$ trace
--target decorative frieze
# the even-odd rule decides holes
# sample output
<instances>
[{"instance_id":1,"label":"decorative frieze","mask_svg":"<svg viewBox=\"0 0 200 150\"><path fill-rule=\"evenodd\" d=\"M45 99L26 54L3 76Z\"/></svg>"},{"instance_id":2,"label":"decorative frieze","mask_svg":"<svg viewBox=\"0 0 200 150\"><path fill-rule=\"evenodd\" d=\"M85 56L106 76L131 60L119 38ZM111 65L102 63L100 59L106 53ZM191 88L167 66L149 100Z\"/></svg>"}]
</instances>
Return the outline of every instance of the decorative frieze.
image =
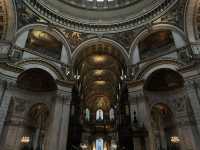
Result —
<instances>
[{"instance_id":1,"label":"decorative frieze","mask_svg":"<svg viewBox=\"0 0 200 150\"><path fill-rule=\"evenodd\" d=\"M54 23L55 24L62 26L68 29L83 32L94 33L99 32L108 33L112 33L116 32L129 30L135 28L136 28L147 23L151 22L153 19L158 18L163 14L177 2L177 0L163 0L157 5L149 11L147 12L143 15L136 17L129 17L132 18L124 22L112 24L104 24L92 23L94 24L89 23L89 21L85 20L85 22L78 22L74 20L68 16L62 15L52 9L49 8L40 1L32 0L23 0L25 4L35 12L35 13L49 21Z\"/></svg>"},{"instance_id":2,"label":"decorative frieze","mask_svg":"<svg viewBox=\"0 0 200 150\"><path fill-rule=\"evenodd\" d=\"M0 39L4 39L5 38L8 26L8 12L7 8L8 10L7 5L7 0L1 0L0 3Z\"/></svg>"},{"instance_id":3,"label":"decorative frieze","mask_svg":"<svg viewBox=\"0 0 200 150\"><path fill-rule=\"evenodd\" d=\"M195 35L197 40L200 40L200 1L197 0L196 3L196 9L194 15L195 21L194 19L195 23Z\"/></svg>"}]
</instances>

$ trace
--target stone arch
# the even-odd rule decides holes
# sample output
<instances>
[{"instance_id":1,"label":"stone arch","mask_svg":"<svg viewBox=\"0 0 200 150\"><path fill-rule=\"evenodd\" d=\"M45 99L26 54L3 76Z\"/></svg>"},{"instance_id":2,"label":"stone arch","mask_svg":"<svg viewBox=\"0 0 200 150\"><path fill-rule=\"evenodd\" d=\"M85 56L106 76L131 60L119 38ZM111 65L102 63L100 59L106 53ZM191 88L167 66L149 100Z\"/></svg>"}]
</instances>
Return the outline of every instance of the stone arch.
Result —
<instances>
[{"instance_id":1,"label":"stone arch","mask_svg":"<svg viewBox=\"0 0 200 150\"><path fill-rule=\"evenodd\" d=\"M0 13L2 14L0 15L2 19L1 21L0 19L1 25L1 35L0 39L7 40L11 40L14 35L14 34L16 31L16 25L17 27L16 22L17 22L16 19L16 12L15 3L11 0L1 0L0 3L1 8L2 8Z\"/></svg>"},{"instance_id":2,"label":"stone arch","mask_svg":"<svg viewBox=\"0 0 200 150\"><path fill-rule=\"evenodd\" d=\"M162 105L166 107L174 114L175 112L170 104L171 103L169 103L166 101L156 101L152 103L151 102L150 109L151 111L152 109L155 105Z\"/></svg>"},{"instance_id":3,"label":"stone arch","mask_svg":"<svg viewBox=\"0 0 200 150\"><path fill-rule=\"evenodd\" d=\"M107 38L92 38L94 39L90 39L86 41L85 41L76 48L72 54L72 58L73 64L75 60L79 53L87 46L89 46L95 44L99 42L103 42L111 44L116 47L123 56L126 61L126 64L129 64L128 57L129 57L127 52L125 48L115 41Z\"/></svg>"},{"instance_id":4,"label":"stone arch","mask_svg":"<svg viewBox=\"0 0 200 150\"><path fill-rule=\"evenodd\" d=\"M151 114L151 125L154 132L153 132L155 140L155 148L159 147L157 146L164 148L164 149L168 148L172 149L174 148L177 150L181 149L180 148L180 143L176 143L179 145L176 145L172 144L171 138L175 136L177 138L178 138L180 142L179 132L178 134L177 124L175 118L175 114L169 106L163 103L157 103L153 105L150 112ZM159 131L161 133L157 134L155 131ZM159 139L163 139L160 141L158 139L159 136ZM162 134L164 135L161 135Z\"/></svg>"},{"instance_id":5,"label":"stone arch","mask_svg":"<svg viewBox=\"0 0 200 150\"><path fill-rule=\"evenodd\" d=\"M156 67L151 68L144 77L143 79L144 81L143 90L147 104L147 108L149 115L150 113L149 119L150 125L149 123L149 128L152 128L149 131L152 136L153 140L151 141L152 145L152 149L156 149L161 146L162 148L160 149L167 149L172 147L171 138L174 136L178 138L182 139L182 137L177 127L177 114L178 108L176 107L176 103L180 100L182 105L184 102L182 99L184 91L184 80L182 76L177 70L178 70L178 66L174 65L171 64L170 66L165 64L166 65L159 65ZM154 117L152 116L156 113L154 112L158 112L158 116L161 120L165 120L161 122L159 120L155 121L155 115ZM160 137L162 138L161 143L158 138L160 138L157 134L158 132L158 134L162 133L166 136ZM181 142L177 144L179 145L177 150L179 150L181 146ZM168 110L169 113L165 113L165 107L167 111ZM170 119L168 121L164 119L166 118ZM171 116L171 120L169 117L166 116ZM152 114L152 110L156 110L153 112ZM166 122L163 125L162 122ZM171 114L172 115L167 115L167 114ZM163 114L162 110L164 110ZM173 76L173 78L170 77Z\"/></svg>"},{"instance_id":6,"label":"stone arch","mask_svg":"<svg viewBox=\"0 0 200 150\"><path fill-rule=\"evenodd\" d=\"M56 82L55 81L51 75L46 71L44 69L36 68L30 68L32 69L28 69L20 74L17 79L17 84L18 88L19 88L35 92L42 92L55 91L57 88Z\"/></svg>"},{"instance_id":7,"label":"stone arch","mask_svg":"<svg viewBox=\"0 0 200 150\"><path fill-rule=\"evenodd\" d=\"M200 5L199 0L189 0L186 8L185 15L186 18L184 19L186 20L185 25L185 31L187 31L187 35L190 42L196 42L197 38L197 25L198 27L197 21L198 13L198 9L200 9ZM200 22L199 25L200 27ZM200 40L200 37L199 38Z\"/></svg>"},{"instance_id":8,"label":"stone arch","mask_svg":"<svg viewBox=\"0 0 200 150\"><path fill-rule=\"evenodd\" d=\"M128 60L132 63L134 63L135 62L134 58L135 56L139 57L140 56L138 51L138 54L135 53L137 53L136 51L138 43L143 39L149 36L153 33L155 33L161 31L170 30L168 31L174 32L174 36L177 36L178 39L181 40L181 46L178 47L180 47L185 46L188 42L188 41L184 32L179 28L175 26L168 24L157 24L152 26L148 29L145 29L145 30L139 33L132 43L130 48L129 51L130 60ZM136 62L136 63L139 61L139 60Z\"/></svg>"},{"instance_id":9,"label":"stone arch","mask_svg":"<svg viewBox=\"0 0 200 150\"><path fill-rule=\"evenodd\" d=\"M54 65L43 60L31 59L27 60L24 60L16 63L16 65L24 70L24 71L30 69L37 68L42 69L48 72L54 79L55 80L64 79L65 77L58 68Z\"/></svg>"},{"instance_id":10,"label":"stone arch","mask_svg":"<svg viewBox=\"0 0 200 150\"><path fill-rule=\"evenodd\" d=\"M27 39L29 31L33 29L38 29L36 30L44 31L48 33L54 37L54 38L58 40L63 44L63 49L62 47L61 55L64 56L60 58L62 62L62 59L65 63L70 64L71 64L71 49L68 42L62 32L52 26L51 26L44 24L39 23L37 24L30 24L26 26L25 26L18 30L15 36L12 41L13 45L17 46L18 47L23 48L25 47L25 43ZM24 41L23 43L20 41Z\"/></svg>"},{"instance_id":11,"label":"stone arch","mask_svg":"<svg viewBox=\"0 0 200 150\"><path fill-rule=\"evenodd\" d=\"M35 110L33 109L39 106L43 108L40 109L44 108L42 109L46 109L44 110L45 111L41 110L42 111L45 113L50 113L50 109L48 105L49 104L47 104L43 102L39 102L35 103L30 106L28 112L27 110L28 115L27 113L28 117L31 116L32 118L32 115L38 115L33 112L34 111L38 110L36 108ZM37 118L38 117L34 118L37 119Z\"/></svg>"},{"instance_id":12,"label":"stone arch","mask_svg":"<svg viewBox=\"0 0 200 150\"><path fill-rule=\"evenodd\" d=\"M163 59L165 60L157 60L150 63L144 66L139 70L141 71L137 73L135 78L138 79L146 80L151 74L152 73L157 70L160 69L165 68L170 69L176 71L183 65L182 63L178 62L175 60L167 59Z\"/></svg>"}]
</instances>

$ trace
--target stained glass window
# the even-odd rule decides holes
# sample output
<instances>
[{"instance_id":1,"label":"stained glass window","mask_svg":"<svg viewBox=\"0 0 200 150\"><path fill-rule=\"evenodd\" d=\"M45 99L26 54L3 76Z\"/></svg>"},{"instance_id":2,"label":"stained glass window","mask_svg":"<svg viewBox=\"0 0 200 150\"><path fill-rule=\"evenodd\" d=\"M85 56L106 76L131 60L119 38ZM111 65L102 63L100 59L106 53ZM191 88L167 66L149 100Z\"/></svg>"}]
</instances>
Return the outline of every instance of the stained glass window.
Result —
<instances>
[{"instance_id":1,"label":"stained glass window","mask_svg":"<svg viewBox=\"0 0 200 150\"><path fill-rule=\"evenodd\" d=\"M103 110L99 109L98 109L96 113L96 120L103 120Z\"/></svg>"},{"instance_id":2,"label":"stained glass window","mask_svg":"<svg viewBox=\"0 0 200 150\"><path fill-rule=\"evenodd\" d=\"M90 110L87 108L86 107L85 114L85 118L88 122L90 119Z\"/></svg>"},{"instance_id":3,"label":"stained glass window","mask_svg":"<svg viewBox=\"0 0 200 150\"><path fill-rule=\"evenodd\" d=\"M96 140L96 150L103 150L103 139L101 138L97 139Z\"/></svg>"}]
</instances>

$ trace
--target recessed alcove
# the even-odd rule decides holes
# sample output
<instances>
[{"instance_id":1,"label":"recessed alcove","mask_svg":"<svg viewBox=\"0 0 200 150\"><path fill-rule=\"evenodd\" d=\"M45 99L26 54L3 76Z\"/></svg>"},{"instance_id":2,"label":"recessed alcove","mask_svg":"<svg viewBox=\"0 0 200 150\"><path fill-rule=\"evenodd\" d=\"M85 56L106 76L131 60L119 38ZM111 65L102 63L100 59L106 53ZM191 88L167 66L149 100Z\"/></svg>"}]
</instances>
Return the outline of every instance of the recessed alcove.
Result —
<instances>
[{"instance_id":1,"label":"recessed alcove","mask_svg":"<svg viewBox=\"0 0 200 150\"><path fill-rule=\"evenodd\" d=\"M25 71L18 76L17 84L19 88L31 91L38 92L42 92L53 91L57 89L55 81L51 75L46 71L38 68L34 68Z\"/></svg>"}]
</instances>

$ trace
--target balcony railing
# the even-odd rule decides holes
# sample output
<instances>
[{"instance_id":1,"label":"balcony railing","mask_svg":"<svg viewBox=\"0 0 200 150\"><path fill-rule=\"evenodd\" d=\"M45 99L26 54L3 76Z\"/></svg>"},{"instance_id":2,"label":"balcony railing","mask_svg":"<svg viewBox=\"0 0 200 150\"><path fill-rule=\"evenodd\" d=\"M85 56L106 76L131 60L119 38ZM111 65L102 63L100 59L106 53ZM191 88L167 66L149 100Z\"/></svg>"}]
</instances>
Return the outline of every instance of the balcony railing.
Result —
<instances>
[{"instance_id":1,"label":"balcony railing","mask_svg":"<svg viewBox=\"0 0 200 150\"><path fill-rule=\"evenodd\" d=\"M136 74L141 67L142 66L146 64L157 60L168 59L172 59L177 60L180 62L187 64L193 61L200 59L200 43L190 43L184 47L177 49L175 49L160 53L156 54L153 56L140 61L139 63L132 65L128 66L127 69L127 78L125 79L129 80L133 79L135 74ZM72 74L72 66L68 66L68 64L65 64L59 60L53 58L40 53L36 51L30 50L26 48L13 47L12 54L10 55L13 61L18 60L31 56L30 57L32 56L56 63L62 66L66 66L70 71Z\"/></svg>"},{"instance_id":2,"label":"balcony railing","mask_svg":"<svg viewBox=\"0 0 200 150\"><path fill-rule=\"evenodd\" d=\"M186 64L190 63L193 57L194 56L195 56L193 49L195 45L189 44L184 47L177 49L170 50L165 52L156 54L153 56L140 61L139 63L132 65L128 66L127 71L127 80L130 80L134 78L134 77L137 73L140 68L146 64L150 63L157 60L168 59L173 59ZM199 45L199 56L200 54L200 43Z\"/></svg>"}]
</instances>

